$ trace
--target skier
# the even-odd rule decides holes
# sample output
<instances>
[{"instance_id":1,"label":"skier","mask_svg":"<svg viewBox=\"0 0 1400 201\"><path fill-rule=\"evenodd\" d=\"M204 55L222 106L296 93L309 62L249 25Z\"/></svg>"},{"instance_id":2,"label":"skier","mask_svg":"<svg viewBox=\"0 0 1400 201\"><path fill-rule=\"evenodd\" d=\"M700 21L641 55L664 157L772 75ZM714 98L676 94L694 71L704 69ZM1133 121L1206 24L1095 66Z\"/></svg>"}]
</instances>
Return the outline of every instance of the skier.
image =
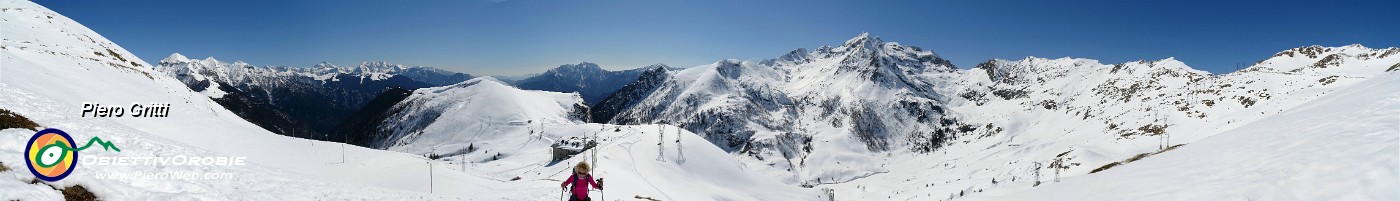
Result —
<instances>
[{"instance_id":1,"label":"skier","mask_svg":"<svg viewBox=\"0 0 1400 201\"><path fill-rule=\"evenodd\" d=\"M585 162L581 161L574 167L575 174L572 175L561 184L561 188L569 188L569 184L573 184L570 195L569 201L592 201L588 196L588 185L584 184L590 184L595 188L602 190L603 179L599 178L594 182L592 175L589 174L590 166Z\"/></svg>"}]
</instances>

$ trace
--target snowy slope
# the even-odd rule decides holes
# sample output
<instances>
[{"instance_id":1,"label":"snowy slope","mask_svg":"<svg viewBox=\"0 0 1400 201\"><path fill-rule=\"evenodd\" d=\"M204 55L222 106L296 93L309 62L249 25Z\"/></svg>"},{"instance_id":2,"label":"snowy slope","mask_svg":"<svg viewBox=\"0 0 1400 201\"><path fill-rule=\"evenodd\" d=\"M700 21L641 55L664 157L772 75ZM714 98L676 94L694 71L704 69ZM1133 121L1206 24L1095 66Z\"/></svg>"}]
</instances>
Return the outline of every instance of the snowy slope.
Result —
<instances>
[{"instance_id":1,"label":"snowy slope","mask_svg":"<svg viewBox=\"0 0 1400 201\"><path fill-rule=\"evenodd\" d=\"M1300 105L1295 108L1216 135L1173 150L1096 174L1065 179L1061 182L1033 188L989 192L986 197L970 199L1009 200L1312 200L1395 200L1400 198L1394 190L1400 187L1400 145L1396 133L1400 123L1400 75L1390 73L1356 84Z\"/></svg>"},{"instance_id":2,"label":"snowy slope","mask_svg":"<svg viewBox=\"0 0 1400 201\"><path fill-rule=\"evenodd\" d=\"M839 47L823 47L811 52L800 49L774 59L754 61L726 60L677 72L665 77L657 87L628 94L647 96L611 120L620 124L673 123L697 133L742 159L750 167L792 185L808 185L834 189L838 199L895 198L899 199L956 198L990 189L1027 185L1056 178L1085 175L1100 166L1173 145L1188 144L1289 110L1335 91L1392 71L1400 64L1399 48L1372 49L1357 45L1341 47L1302 47L1284 51L1246 70L1227 74L1212 74L1194 69L1172 58L1108 64L1089 59L1067 58L1053 59L991 60L970 69L942 70L935 54L862 34Z\"/></svg>"},{"instance_id":3,"label":"snowy slope","mask_svg":"<svg viewBox=\"0 0 1400 201\"><path fill-rule=\"evenodd\" d=\"M542 200L559 193L557 185L568 173L573 164L580 160L597 160L596 175L606 179L607 194L629 199L638 196L669 200L772 200L801 198L820 199L821 194L812 190L784 184L746 170L739 161L696 135L673 126L656 125L622 126L599 124L585 124L582 120L587 108L578 94L516 89L488 76L449 86L419 89L399 103L380 127L391 131L385 144L386 149L427 156L457 166L457 170L492 180L485 186L497 186L490 192L482 192L478 198L497 198L530 197ZM553 160L552 147L563 139L597 139L600 146L559 161Z\"/></svg>"},{"instance_id":4,"label":"snowy slope","mask_svg":"<svg viewBox=\"0 0 1400 201\"><path fill-rule=\"evenodd\" d=\"M942 108L948 100L947 77L956 76L956 68L931 51L884 41L868 34L862 34L837 47L823 46L812 51L797 49L777 58L757 61L727 60L677 71L649 93L639 92L629 94L649 94L644 98L632 101L634 105L612 117L611 122L621 124L642 124L659 123L674 124L700 134L706 139L743 159L791 185L808 185L848 180L883 171L880 167L854 164L879 164L882 158L876 156L882 152L920 146L929 148L939 146L948 134L932 132L952 124L938 125L946 114Z\"/></svg>"},{"instance_id":5,"label":"snowy slope","mask_svg":"<svg viewBox=\"0 0 1400 201\"><path fill-rule=\"evenodd\" d=\"M495 125L490 132L529 137L504 138L481 137L472 139L477 150L458 153L437 149L443 155L440 160L447 161L471 174L490 179L495 182L483 182L491 191L478 193L476 198L488 199L527 198L534 200L561 199L560 182L569 176L573 164L585 160L594 165L594 175L604 179L604 191L592 191L590 196L596 199L619 200L631 200L638 196L666 200L825 200L825 196L815 189L806 189L781 183L768 177L754 173L733 157L690 132L685 132L673 126L655 125L622 126L599 124L546 125L545 132L533 134L522 132L523 128ZM599 146L561 161L551 161L550 147L555 140L572 137L599 139ZM451 135L447 133L428 133L427 135ZM471 133L460 133L464 136Z\"/></svg>"},{"instance_id":6,"label":"snowy slope","mask_svg":"<svg viewBox=\"0 0 1400 201\"><path fill-rule=\"evenodd\" d=\"M556 189L558 182L567 177L568 166L582 160L590 160L596 154L597 175L605 178L605 185L607 200L628 199L639 196L665 200L826 200L826 196L816 189L807 189L781 183L774 179L756 173L749 169L737 159L694 134L669 125L647 125L625 126L589 124L562 127L552 130L545 135L558 137L585 136L596 135L601 141L596 153L585 152L555 165L523 172L521 177L547 179L543 184ZM604 196L596 192L591 196Z\"/></svg>"},{"instance_id":7,"label":"snowy slope","mask_svg":"<svg viewBox=\"0 0 1400 201\"><path fill-rule=\"evenodd\" d=\"M486 131L490 125L513 125L528 129L526 126L535 125L534 130L539 130L539 125L584 124L586 108L578 94L553 92L520 90L489 77L483 77L448 86L419 89L395 106L395 113L385 120L382 128L389 132L378 146L394 150L415 153L426 153L429 148L453 149L465 149L467 144L450 145L445 143L469 141L478 137L485 137L481 140L520 137L518 136L498 136L503 133ZM493 136L448 136L430 135L436 133L461 133L468 132L479 135L497 135ZM457 137L445 139L441 137Z\"/></svg>"},{"instance_id":8,"label":"snowy slope","mask_svg":"<svg viewBox=\"0 0 1400 201\"><path fill-rule=\"evenodd\" d=\"M250 164L246 166L96 166L79 164L73 175L53 184L57 186L84 185L100 198L116 200L213 199L227 200L238 199L419 199L452 198L424 194L427 184L412 176L421 173L402 171L410 167L427 168L423 158L407 154L351 147L345 147L351 160L340 164L341 145L333 143L319 143L276 135L238 118L203 95L190 90L174 78L156 76L150 65L115 44L68 18L29 1L5 1L0 8L3 41L0 51L0 107L23 115L45 127L61 128L80 140L100 136L122 148L122 152L84 151L86 157L141 157L181 155L203 157L223 156L246 157ZM56 194L44 187L26 184L33 176L23 170L22 145L34 131L21 129L0 130L0 161L16 170L0 172L1 199L53 199ZM78 117L83 101L124 106L133 102L147 103L162 102L171 104L171 115L166 118L106 117ZM223 172L235 175L233 180L131 179L99 179L98 174L156 173L173 171ZM474 181L476 177L462 174L445 173L437 176L451 180Z\"/></svg>"},{"instance_id":9,"label":"snowy slope","mask_svg":"<svg viewBox=\"0 0 1400 201\"><path fill-rule=\"evenodd\" d=\"M1379 56L1396 48L1383 49L1360 49L1367 53L1337 56L1346 63L1321 65L1326 69L1312 73L1279 73L1271 71L1246 71L1217 75L1197 71L1174 59L1107 64L1087 59L1062 58L1058 59L1030 58L1016 61L993 60L966 71L956 83L965 87L958 92L959 100L950 105L949 110L962 115L962 121L983 123L996 132L964 137L928 155L904 155L895 151L884 165L889 173L824 187L836 189L837 199L858 198L936 199L960 198L1004 188L1026 188L1044 182L1084 175L1099 167L1144 153L1154 152L1165 146L1192 143L1296 108L1300 105L1361 82L1390 74L1385 67L1400 64L1400 57ZM1269 62L1259 64L1291 69L1316 66L1317 60Z\"/></svg>"},{"instance_id":10,"label":"snowy slope","mask_svg":"<svg viewBox=\"0 0 1400 201\"><path fill-rule=\"evenodd\" d=\"M1332 92L1375 77L1388 75L1380 65L1337 65L1328 68L1358 73L1327 82L1328 74L1288 74L1249 72L1215 75L1196 71L1172 59L1105 65L1093 60L1065 58L1057 59L1029 58L1019 61L993 60L973 69L959 83L969 87L958 94L965 99L954 103L948 110L956 112L976 112L961 116L964 121L985 122L1002 131L997 133L973 136L956 141L939 151L924 155L905 155L891 152L890 163L882 164L889 172L826 187L837 189L837 199L862 198L937 199L961 198L1003 188L1020 189L1046 182L1088 174L1093 169L1143 153L1155 152L1165 145L1191 144L1223 132L1288 111ZM1400 63L1396 56L1353 63ZM1310 61L1290 65L1313 65Z\"/></svg>"}]
</instances>

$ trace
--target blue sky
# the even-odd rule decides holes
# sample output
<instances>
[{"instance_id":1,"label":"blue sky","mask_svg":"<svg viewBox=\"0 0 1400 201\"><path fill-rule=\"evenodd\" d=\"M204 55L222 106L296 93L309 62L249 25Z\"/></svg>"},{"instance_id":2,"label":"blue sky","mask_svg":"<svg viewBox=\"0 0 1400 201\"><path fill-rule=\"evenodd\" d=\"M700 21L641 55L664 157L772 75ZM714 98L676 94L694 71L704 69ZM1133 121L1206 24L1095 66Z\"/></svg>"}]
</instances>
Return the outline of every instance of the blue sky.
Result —
<instances>
[{"instance_id":1,"label":"blue sky","mask_svg":"<svg viewBox=\"0 0 1400 201\"><path fill-rule=\"evenodd\" d=\"M776 57L791 50L838 44L865 31L888 41L930 49L964 69L991 58L1018 59L1029 56L1093 58L1108 63L1176 57L1195 68L1218 73L1234 71L1236 63L1251 63L1286 49L1309 45L1340 46L1359 43L1373 48L1400 46L1400 1L1270 1L1248 2L1176 1L731 1L654 0L650 1L309 1L298 0L280 1L73 1L35 0L45 6L88 26L148 61L154 62L176 51L193 58L215 57L225 61L240 60L257 65L311 66L324 60L345 67L371 61L430 66L479 75L511 75L538 72L566 63L595 62L609 69L629 69L657 63L686 67L707 64L722 59L755 59Z\"/></svg>"}]
</instances>

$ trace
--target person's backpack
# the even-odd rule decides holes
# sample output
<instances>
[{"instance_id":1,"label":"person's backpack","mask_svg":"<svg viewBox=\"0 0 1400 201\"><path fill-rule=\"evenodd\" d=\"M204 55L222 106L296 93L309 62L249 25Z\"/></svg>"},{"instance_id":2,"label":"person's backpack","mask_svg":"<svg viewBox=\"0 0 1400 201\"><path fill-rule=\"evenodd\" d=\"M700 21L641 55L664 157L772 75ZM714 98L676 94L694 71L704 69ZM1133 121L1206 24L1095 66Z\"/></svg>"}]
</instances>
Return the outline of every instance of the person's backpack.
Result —
<instances>
[{"instance_id":1,"label":"person's backpack","mask_svg":"<svg viewBox=\"0 0 1400 201\"><path fill-rule=\"evenodd\" d=\"M570 190L575 187L578 186L578 176L576 172L575 174L571 175L571 183Z\"/></svg>"}]
</instances>

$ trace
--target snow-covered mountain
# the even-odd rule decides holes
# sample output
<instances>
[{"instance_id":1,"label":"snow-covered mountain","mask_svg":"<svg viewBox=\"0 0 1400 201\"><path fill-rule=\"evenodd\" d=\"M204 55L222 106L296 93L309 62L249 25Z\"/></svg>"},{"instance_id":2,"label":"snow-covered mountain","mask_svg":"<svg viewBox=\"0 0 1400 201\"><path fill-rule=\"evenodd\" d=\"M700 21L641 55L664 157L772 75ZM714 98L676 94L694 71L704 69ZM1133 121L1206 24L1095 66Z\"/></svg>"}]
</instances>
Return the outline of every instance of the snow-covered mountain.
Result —
<instances>
[{"instance_id":1,"label":"snow-covered mountain","mask_svg":"<svg viewBox=\"0 0 1400 201\"><path fill-rule=\"evenodd\" d=\"M575 64L565 64L542 73L515 81L513 84L521 89L563 92L576 92L582 95L586 103L590 105L596 104L627 84L635 81L642 72L652 68L671 69L671 67L661 64L656 64L640 68L620 71L611 71L603 69L597 64L586 62Z\"/></svg>"},{"instance_id":2,"label":"snow-covered mountain","mask_svg":"<svg viewBox=\"0 0 1400 201\"><path fill-rule=\"evenodd\" d=\"M548 200L560 198L559 184L575 162L588 158L595 163L596 173L606 180L607 192L593 192L597 198L630 199L641 197L669 200L702 199L737 200L826 199L819 191L780 184L748 171L733 157L688 132L666 125L630 126L582 124L572 107L582 100L576 94L519 90L486 78L444 87L418 89L403 103L424 106L413 109L442 111L445 115L415 134L394 150L412 152L436 143L476 142L480 149L449 157L431 157L281 136L246 121L209 98L208 94L191 90L182 80L163 75L129 52L70 19L29 1L5 1L0 8L0 32L4 37L0 47L0 108L29 119L43 127L61 128L80 140L96 136L114 143L121 151L86 150L82 157L246 157L248 165L100 165L81 162L73 174L58 182L41 182L24 170L24 145L35 130L28 128L0 128L0 167L0 200L61 200L66 198L57 188L84 187L100 200L284 200L476 200ZM123 104L135 102L169 102L171 115L167 118L120 118L74 117L84 102ZM589 151L595 153L556 161L550 160L551 145L560 139L586 137L601 142ZM231 179L173 178L102 178L111 175L148 175L171 173L195 174L214 173L233 175ZM457 122L461 128L487 124L487 133L462 132L452 129ZM533 119L522 124L503 121L472 121L495 118L502 120ZM655 139L675 142L666 145L641 141ZM481 134L478 141L443 136L470 137ZM425 139L447 139L435 143ZM510 97L531 99L503 100Z\"/></svg>"},{"instance_id":3,"label":"snow-covered mountain","mask_svg":"<svg viewBox=\"0 0 1400 201\"><path fill-rule=\"evenodd\" d=\"M1379 57L1397 48L1377 49L1349 46L1331 49L1359 48L1353 53L1334 51L1309 60L1277 55L1243 71L1226 74L1211 74L1193 69L1174 59L1105 64L1089 59L1062 58L1058 59L1028 58L1016 61L994 60L982 63L959 78L958 101L948 107L949 111L961 113L965 122L975 122L989 126L974 129L991 128L996 133L966 136L927 156L895 156L888 171L917 175L937 173L941 176L914 177L915 181L891 182L895 177L902 181L908 176L877 176L832 186L835 190L853 186L905 186L902 190L873 194L909 198L954 198L995 189L1022 189L1061 177L1068 178L1087 174L1127 160L1135 160L1172 146L1192 147L1194 143L1291 111L1340 89L1372 79L1394 79L1386 69L1400 62L1400 57ZM1318 64L1329 55L1335 55L1342 63ZM1286 71L1301 68L1319 69L1313 73L1291 73ZM847 194L873 195L858 191L837 191ZM945 164L930 171L927 164ZM931 187L927 188L907 188L914 185ZM1306 47L1283 52L1297 51Z\"/></svg>"},{"instance_id":4,"label":"snow-covered mountain","mask_svg":"<svg viewBox=\"0 0 1400 201\"><path fill-rule=\"evenodd\" d=\"M399 66L396 64L387 64L397 66L401 70L394 75L404 76L410 79L428 84L434 86L443 86L458 83L473 78L473 76L468 74L455 72L450 71L433 67L418 66L408 67Z\"/></svg>"},{"instance_id":5,"label":"snow-covered mountain","mask_svg":"<svg viewBox=\"0 0 1400 201\"><path fill-rule=\"evenodd\" d=\"M154 67L157 71L180 80L190 88L203 93L246 119L275 132L290 136L328 140L343 138L326 134L352 114L364 107L366 103L388 88L395 87L410 89L451 84L464 81L472 76L429 67L412 67L384 62L366 62L354 67L340 67L324 62L308 68L280 66L255 66L242 62L226 63L211 57L204 59L190 59L178 53L174 53Z\"/></svg>"},{"instance_id":6,"label":"snow-covered mountain","mask_svg":"<svg viewBox=\"0 0 1400 201\"><path fill-rule=\"evenodd\" d=\"M485 182L482 178L447 170L447 166L433 165L414 155L280 136L250 123L174 78L163 76L143 60L97 33L62 15L29 1L0 0L0 74L0 109L11 111L38 124L39 128L0 128L0 167L0 199L6 200L65 200L58 188L71 189L81 186L101 200L318 200L370 199L389 200L463 199L472 183ZM56 182L39 181L26 168L24 150L31 135L42 128L60 128L76 139L102 138L121 148L120 152L100 149L85 150L70 176ZM176 157L246 157L248 165L102 165L89 159ZM169 117L131 117L130 110L125 117L79 117L84 102L125 107L133 103L169 103ZM456 193L428 194L428 183L420 181L416 175L427 175L423 171L404 171L410 168L439 170L433 175L448 189L460 189ZM168 174L227 174L228 179L212 179L202 176L157 178ZM342 154L350 158L342 162Z\"/></svg>"},{"instance_id":7,"label":"snow-covered mountain","mask_svg":"<svg viewBox=\"0 0 1400 201\"><path fill-rule=\"evenodd\" d=\"M682 200L693 197L739 200L801 199L820 200L826 196L812 190L784 184L744 169L740 162L728 154L691 133L669 125L622 126L601 124L586 124L588 108L579 94L518 89L488 76L452 85L418 89L404 95L400 100L364 121L364 125L376 125L346 131L371 131L354 134L373 147L420 155L461 166L465 171L506 182L496 195L512 197L539 197L557 191L557 183L567 176L570 166L579 161L594 163L598 169L596 174L607 178L607 184L620 187L608 187L608 194L625 198L644 197L666 200ZM575 150L562 158L552 158L558 154L555 148L569 139L586 139L597 144L580 153ZM602 193L594 192L595 198L601 199Z\"/></svg>"},{"instance_id":8,"label":"snow-covered mountain","mask_svg":"<svg viewBox=\"0 0 1400 201\"><path fill-rule=\"evenodd\" d=\"M1335 90L1392 71L1400 62L1396 48L1372 49L1357 45L1330 48L1313 46L1287 50L1240 72L1218 75L1196 70L1175 59L1104 64L1094 60L1069 58L1054 59L990 60L970 69L957 69L932 52L862 34L837 47L821 47L812 52L800 49L773 59L750 61L725 60L632 83L634 89L624 89L600 107L625 108L615 116L595 115L617 124L675 123L746 159L748 166L759 167L792 185L831 186L839 194L870 198L895 192L872 192L854 189L876 183L893 183L884 189L911 189L937 183L953 184L927 195L964 193L1041 175L1081 176L1103 165L1175 145L1190 143L1283 112ZM907 160L943 166L936 171L890 168ZM893 182L872 178L907 177L911 174L949 175L914 181Z\"/></svg>"},{"instance_id":9,"label":"snow-covered mountain","mask_svg":"<svg viewBox=\"0 0 1400 201\"><path fill-rule=\"evenodd\" d=\"M590 117L593 122L607 122L613 119L617 114L634 106L644 98L668 80L673 70L665 68L652 68L641 73L636 80L623 86L604 99L594 104L590 108Z\"/></svg>"},{"instance_id":10,"label":"snow-covered mountain","mask_svg":"<svg viewBox=\"0 0 1400 201\"><path fill-rule=\"evenodd\" d=\"M361 108L335 130L371 132L336 136L342 141L374 146L383 150L281 136L243 118L226 103L228 99L251 105L288 98L275 89L307 83L361 85L395 79L406 71L381 62L348 69L325 64L310 68L264 67L177 56L153 66L74 21L29 1L4 1L0 13L0 107L45 127L62 128L79 139L100 136L122 147L122 152L84 151L84 157L168 157L174 155L248 157L248 166L122 166L80 165L73 175L59 182L37 182L23 167L23 148L34 129L0 127L0 166L0 200L63 200L57 189L82 185L102 199L329 200L360 199L389 200L481 199L488 200L559 200L559 184L574 162L591 161L609 189L590 193L596 198L672 200L1122 200L1126 199L1195 200L1396 200L1400 181L1400 148L1394 130L1400 126L1400 72L1400 48L1373 49L1358 45L1339 47L1302 47L1283 51L1242 71L1216 75L1197 70L1173 58L1109 64L1081 58L992 60L967 69L956 68L933 52L862 34L839 46L796 50L773 59L747 61L727 60L688 69L653 68L638 72L637 78L588 108L583 94L522 90L488 77L443 86L413 89L383 86L382 92L364 98ZM116 118L72 117L84 102L111 104L170 102L170 118ZM162 172L218 172L235 174L235 179L109 179L98 175ZM585 123L590 117L627 125ZM341 104L334 97L321 105Z\"/></svg>"},{"instance_id":11,"label":"snow-covered mountain","mask_svg":"<svg viewBox=\"0 0 1400 201\"><path fill-rule=\"evenodd\" d=\"M382 119L366 122L371 125L380 125L360 135L367 135L373 137L359 137L368 141L364 144L378 148L416 148L423 149L431 146L416 145L420 143L448 143L453 141L433 138L442 136L422 135L426 133L458 133L474 131L481 132L480 128L463 128L455 125L477 125L508 124L512 125L571 124L584 123L587 117L587 107L582 101L578 94L541 91L527 91L514 88L490 77L482 77L452 85L416 90L388 109ZM466 144L460 146L442 147L450 149L466 149ZM450 127L440 127L445 125L454 125Z\"/></svg>"},{"instance_id":12,"label":"snow-covered mountain","mask_svg":"<svg viewBox=\"0 0 1400 201\"><path fill-rule=\"evenodd\" d=\"M837 163L858 164L878 164L875 154L915 146L922 150L930 150L959 135L942 132L947 128L963 126L955 115L944 110L955 91L949 88L961 71L931 51L882 40L864 33L837 47L822 46L812 51L800 48L778 58L758 61L723 60L713 64L686 69L665 77L653 90L625 93L639 98L621 102L634 102L633 106L611 117L611 122L621 124L670 123L697 133L726 150L747 156L757 164L796 174L782 174L785 181L794 185L808 185L835 180L847 180L879 170L862 167L845 168ZM636 83L642 87L656 84Z\"/></svg>"}]
</instances>

